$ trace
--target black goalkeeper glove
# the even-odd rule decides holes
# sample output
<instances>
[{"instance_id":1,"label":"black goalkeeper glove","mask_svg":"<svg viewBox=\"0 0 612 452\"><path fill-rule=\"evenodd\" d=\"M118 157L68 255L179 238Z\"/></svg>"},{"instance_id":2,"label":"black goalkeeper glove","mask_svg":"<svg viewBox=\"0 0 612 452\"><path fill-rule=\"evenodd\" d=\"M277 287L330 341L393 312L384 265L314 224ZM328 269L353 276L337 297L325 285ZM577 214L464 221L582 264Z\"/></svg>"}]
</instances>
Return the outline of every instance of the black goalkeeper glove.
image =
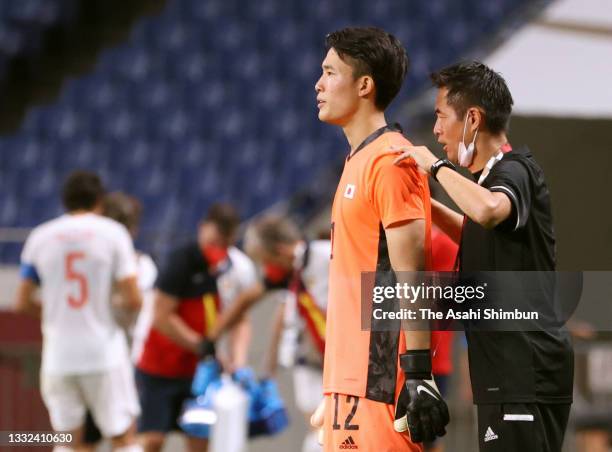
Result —
<instances>
[{"instance_id":1,"label":"black goalkeeper glove","mask_svg":"<svg viewBox=\"0 0 612 452\"><path fill-rule=\"evenodd\" d=\"M215 342L206 338L200 342L198 346L198 350L197 354L200 359L204 359L210 357L214 358L216 354L215 346Z\"/></svg>"},{"instance_id":2,"label":"black goalkeeper glove","mask_svg":"<svg viewBox=\"0 0 612 452\"><path fill-rule=\"evenodd\" d=\"M445 435L445 428L450 419L447 405L441 396L431 373L431 356L429 350L415 350L406 352L400 356L400 364L406 379L395 408L395 416L394 427L397 432L409 431L412 441L416 443L433 441L437 437Z\"/></svg>"}]
</instances>

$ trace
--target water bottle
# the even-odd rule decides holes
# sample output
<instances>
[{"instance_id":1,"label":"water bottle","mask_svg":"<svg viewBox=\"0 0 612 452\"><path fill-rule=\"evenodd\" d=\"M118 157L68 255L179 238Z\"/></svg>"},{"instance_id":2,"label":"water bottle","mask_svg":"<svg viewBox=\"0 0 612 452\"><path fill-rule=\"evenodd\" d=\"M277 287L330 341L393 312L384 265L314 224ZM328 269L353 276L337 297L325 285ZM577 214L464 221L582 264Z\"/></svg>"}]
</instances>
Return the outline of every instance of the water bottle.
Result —
<instances>
[{"instance_id":1,"label":"water bottle","mask_svg":"<svg viewBox=\"0 0 612 452\"><path fill-rule=\"evenodd\" d=\"M244 390L232 380L231 376L227 375L222 375L221 380L221 386L215 394L213 398L213 404L214 410L217 415L216 422L212 429L211 440L209 448L209 452L244 452L246 449L248 426L248 420L247 416L249 405L249 400Z\"/></svg>"}]
</instances>

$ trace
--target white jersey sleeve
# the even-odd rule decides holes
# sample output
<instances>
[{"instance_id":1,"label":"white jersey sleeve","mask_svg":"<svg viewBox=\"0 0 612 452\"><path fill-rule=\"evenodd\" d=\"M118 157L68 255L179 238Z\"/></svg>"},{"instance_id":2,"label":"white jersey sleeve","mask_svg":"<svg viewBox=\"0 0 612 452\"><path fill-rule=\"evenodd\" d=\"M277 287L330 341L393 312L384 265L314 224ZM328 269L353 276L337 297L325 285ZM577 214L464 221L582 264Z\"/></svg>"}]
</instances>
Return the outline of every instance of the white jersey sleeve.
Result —
<instances>
[{"instance_id":1,"label":"white jersey sleeve","mask_svg":"<svg viewBox=\"0 0 612 452\"><path fill-rule=\"evenodd\" d=\"M314 347L312 341L306 340L309 336L304 333L306 326L304 318L299 314L298 301L295 293L291 292L284 297L285 302L284 319L284 328L279 348L279 362L284 366L292 366L298 359L308 357L309 362L317 362L319 358L319 353ZM327 240L316 240L308 243L308 249L300 275L305 288L321 311L325 313L327 308L328 290L329 266L331 248L331 242Z\"/></svg>"},{"instance_id":2,"label":"white jersey sleeve","mask_svg":"<svg viewBox=\"0 0 612 452\"><path fill-rule=\"evenodd\" d=\"M153 322L154 294L154 284L158 274L158 270L152 258L148 254L138 253L138 260L137 268L138 278L138 285L142 295L143 303L132 332L132 345L131 356L134 363L138 362L142 353L143 348Z\"/></svg>"},{"instance_id":3,"label":"white jersey sleeve","mask_svg":"<svg viewBox=\"0 0 612 452\"><path fill-rule=\"evenodd\" d=\"M132 240L126 228L120 228L121 232L117 232L116 240L114 241L116 256L114 278L116 281L120 281L130 277L138 277L137 270L138 260L136 256Z\"/></svg>"},{"instance_id":4,"label":"white jersey sleeve","mask_svg":"<svg viewBox=\"0 0 612 452\"><path fill-rule=\"evenodd\" d=\"M21 277L33 280L36 284L40 284L40 279L36 268L35 261L36 250L39 245L38 244L40 234L38 229L34 229L25 242L20 258L21 268Z\"/></svg>"},{"instance_id":5,"label":"white jersey sleeve","mask_svg":"<svg viewBox=\"0 0 612 452\"><path fill-rule=\"evenodd\" d=\"M257 272L255 265L251 259L246 254L235 247L230 247L228 251L229 257L231 264L229 269L218 278L218 288L222 309L226 309L236 298L241 292L255 285L258 281Z\"/></svg>"},{"instance_id":6,"label":"white jersey sleeve","mask_svg":"<svg viewBox=\"0 0 612 452\"><path fill-rule=\"evenodd\" d=\"M328 240L316 240L309 243L309 255L305 267L302 271L302 277L305 287L314 299L316 304L325 312L327 307L329 270L331 247L331 242Z\"/></svg>"},{"instance_id":7,"label":"white jersey sleeve","mask_svg":"<svg viewBox=\"0 0 612 452\"><path fill-rule=\"evenodd\" d=\"M39 229L34 229L31 234L27 238L22 251L21 256L21 264L30 265L34 265L34 260L37 238L39 234Z\"/></svg>"}]
</instances>

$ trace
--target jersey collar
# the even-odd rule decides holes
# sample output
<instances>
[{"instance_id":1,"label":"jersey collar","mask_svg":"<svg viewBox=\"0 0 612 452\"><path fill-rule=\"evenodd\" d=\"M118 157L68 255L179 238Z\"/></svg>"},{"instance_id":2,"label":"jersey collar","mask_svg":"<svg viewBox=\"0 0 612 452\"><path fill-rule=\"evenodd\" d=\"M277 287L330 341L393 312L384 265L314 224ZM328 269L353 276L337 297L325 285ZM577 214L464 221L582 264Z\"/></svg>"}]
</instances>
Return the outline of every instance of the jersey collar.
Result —
<instances>
[{"instance_id":1,"label":"jersey collar","mask_svg":"<svg viewBox=\"0 0 612 452\"><path fill-rule=\"evenodd\" d=\"M365 138L365 140L357 147L353 153L348 155L346 160L348 161L353 157L361 150L378 138L385 133L390 132L397 132L402 133L402 129L399 123L395 123L391 125L386 125L378 129Z\"/></svg>"}]
</instances>

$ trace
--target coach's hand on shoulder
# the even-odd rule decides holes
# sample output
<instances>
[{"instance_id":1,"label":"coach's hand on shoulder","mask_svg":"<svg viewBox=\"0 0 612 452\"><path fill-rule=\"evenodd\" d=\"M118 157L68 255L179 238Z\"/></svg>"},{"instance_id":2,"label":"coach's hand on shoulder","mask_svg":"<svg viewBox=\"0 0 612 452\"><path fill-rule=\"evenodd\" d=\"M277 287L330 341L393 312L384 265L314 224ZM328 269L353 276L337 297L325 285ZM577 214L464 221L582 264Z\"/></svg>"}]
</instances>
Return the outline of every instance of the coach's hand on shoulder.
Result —
<instances>
[{"instance_id":1,"label":"coach's hand on shoulder","mask_svg":"<svg viewBox=\"0 0 612 452\"><path fill-rule=\"evenodd\" d=\"M394 427L397 432L409 431L412 441L416 443L433 441L437 437L442 436L446 433L445 428L450 419L447 405L440 394L431 373L431 356L429 350L413 350L400 355L400 363L406 379L396 405Z\"/></svg>"},{"instance_id":2,"label":"coach's hand on shoulder","mask_svg":"<svg viewBox=\"0 0 612 452\"><path fill-rule=\"evenodd\" d=\"M324 423L325 401L325 397L323 397L319 405L315 411L312 415L310 421L311 426L317 430L317 437L319 445L323 446L324 438Z\"/></svg>"},{"instance_id":3,"label":"coach's hand on shoulder","mask_svg":"<svg viewBox=\"0 0 612 452\"><path fill-rule=\"evenodd\" d=\"M414 160L421 171L425 173L430 173L431 167L438 159L426 146L390 146L384 154L397 155L397 158L392 162L396 165L400 163L404 160L410 158Z\"/></svg>"},{"instance_id":4,"label":"coach's hand on shoulder","mask_svg":"<svg viewBox=\"0 0 612 452\"><path fill-rule=\"evenodd\" d=\"M207 338L205 338L199 343L198 347L197 354L200 359L211 357L215 357L216 353L215 342Z\"/></svg>"}]
</instances>

